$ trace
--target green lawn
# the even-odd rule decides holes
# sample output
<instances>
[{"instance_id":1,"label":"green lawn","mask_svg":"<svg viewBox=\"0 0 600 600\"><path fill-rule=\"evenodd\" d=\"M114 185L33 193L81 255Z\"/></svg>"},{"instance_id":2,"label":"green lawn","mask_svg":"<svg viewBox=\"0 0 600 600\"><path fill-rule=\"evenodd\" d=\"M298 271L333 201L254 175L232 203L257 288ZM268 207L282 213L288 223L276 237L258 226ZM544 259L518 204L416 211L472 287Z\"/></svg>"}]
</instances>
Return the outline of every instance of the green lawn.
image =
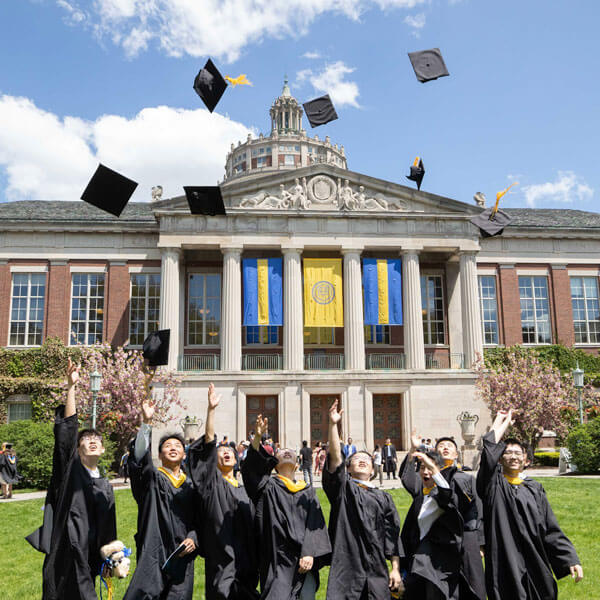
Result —
<instances>
[{"instance_id":1,"label":"green lawn","mask_svg":"<svg viewBox=\"0 0 600 600\"><path fill-rule=\"evenodd\" d=\"M600 573L600 559L597 542L600 538L600 512L597 507L600 496L600 480L545 478L542 482L546 489L551 503L561 525L576 546L585 571L585 580L576 585L568 578L559 582L560 596L565 600L600 600L600 589L597 584ZM41 571L43 555L37 552L23 539L40 524L42 519L42 500L33 500L0 505L0 562L2 569L0 580L0 600L35 600L41 598ZM116 490L119 537L132 547L136 522L137 508L128 490ZM199 559L196 564L195 598L204 599L203 564ZM396 489L392 494L402 518L406 513L409 505L407 493ZM115 600L120 600L123 596L128 580L116 583ZM329 506L321 489L319 494L327 519L329 511ZM325 599L325 585L322 585L317 598ZM326 578L326 573L322 572L322 584Z\"/></svg>"}]
</instances>

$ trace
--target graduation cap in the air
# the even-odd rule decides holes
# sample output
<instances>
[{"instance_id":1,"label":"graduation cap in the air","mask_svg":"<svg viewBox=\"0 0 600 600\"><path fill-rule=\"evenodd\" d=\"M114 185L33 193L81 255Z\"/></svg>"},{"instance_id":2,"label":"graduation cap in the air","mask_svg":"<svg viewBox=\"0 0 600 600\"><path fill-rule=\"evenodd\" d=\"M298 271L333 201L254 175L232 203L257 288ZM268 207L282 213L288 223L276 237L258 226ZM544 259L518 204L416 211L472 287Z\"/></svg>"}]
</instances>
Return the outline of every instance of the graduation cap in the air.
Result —
<instances>
[{"instance_id":1,"label":"graduation cap in the air","mask_svg":"<svg viewBox=\"0 0 600 600\"><path fill-rule=\"evenodd\" d=\"M143 343L143 357L148 360L149 366L160 366L168 364L169 345L170 337L170 329L161 330L150 333Z\"/></svg>"},{"instance_id":2,"label":"graduation cap in the air","mask_svg":"<svg viewBox=\"0 0 600 600\"><path fill-rule=\"evenodd\" d=\"M306 115L310 123L313 128L325 124L338 118L332 102L328 94L324 95L324 96L314 99L303 104Z\"/></svg>"},{"instance_id":3,"label":"graduation cap in the air","mask_svg":"<svg viewBox=\"0 0 600 600\"><path fill-rule=\"evenodd\" d=\"M501 234L505 227L509 225L512 220L506 212L498 209L499 201L516 183L514 183L502 191L497 193L495 206L484 210L484 211L470 220L470 222L479 228L481 233L482 237L490 237Z\"/></svg>"},{"instance_id":4,"label":"graduation cap in the air","mask_svg":"<svg viewBox=\"0 0 600 600\"><path fill-rule=\"evenodd\" d=\"M209 58L204 66L197 75L194 81L194 89L198 95L202 100L210 112L212 113L227 88L227 83L210 58Z\"/></svg>"},{"instance_id":5,"label":"graduation cap in the air","mask_svg":"<svg viewBox=\"0 0 600 600\"><path fill-rule=\"evenodd\" d=\"M437 79L437 78L450 75L445 64L439 48L432 49L409 53L408 54L410 60L417 78L421 82L425 82Z\"/></svg>"},{"instance_id":6,"label":"graduation cap in the air","mask_svg":"<svg viewBox=\"0 0 600 600\"><path fill-rule=\"evenodd\" d=\"M82 200L118 217L119 217L136 188L138 183L101 164L100 164L88 184L81 197Z\"/></svg>"},{"instance_id":7,"label":"graduation cap in the air","mask_svg":"<svg viewBox=\"0 0 600 600\"><path fill-rule=\"evenodd\" d=\"M225 215L226 213L221 192L219 186L184 186L186 197L192 214L211 215L209 216L221 215Z\"/></svg>"},{"instance_id":8,"label":"graduation cap in the air","mask_svg":"<svg viewBox=\"0 0 600 600\"><path fill-rule=\"evenodd\" d=\"M425 171L424 167L423 162L420 157L417 156L414 161L410 168L410 175L406 176L408 180L416 181L418 190L420 190L421 184L424 177Z\"/></svg>"}]
</instances>

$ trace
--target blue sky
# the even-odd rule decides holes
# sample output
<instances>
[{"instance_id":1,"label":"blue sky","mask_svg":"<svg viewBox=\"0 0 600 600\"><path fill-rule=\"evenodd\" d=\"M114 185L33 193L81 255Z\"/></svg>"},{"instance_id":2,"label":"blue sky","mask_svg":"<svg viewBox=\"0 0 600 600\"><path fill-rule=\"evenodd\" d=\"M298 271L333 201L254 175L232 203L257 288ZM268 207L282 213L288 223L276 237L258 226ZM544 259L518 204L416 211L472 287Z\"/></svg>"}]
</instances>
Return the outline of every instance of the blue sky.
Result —
<instances>
[{"instance_id":1,"label":"blue sky","mask_svg":"<svg viewBox=\"0 0 600 600\"><path fill-rule=\"evenodd\" d=\"M229 144L245 138L248 131L268 133L268 107L280 91L286 72L294 95L302 102L328 91L334 99L340 119L314 130L305 122L308 135L327 136L345 146L350 169L391 181L413 185L404 178L415 155L422 155L427 172L421 189L467 202L480 190L489 198L513 181L520 182L504 199L504 206L595 209L600 183L598 140L600 132L597 32L600 4L594 0L577 1L575 9L562 0L333 0L325 4L320 0L169 0L1 0L0 17L5 25L0 42L0 201L23 199L77 199L99 160L140 182L135 200L149 200L152 185L163 184L166 197L180 194L182 185L214 184L221 176ZM194 76L210 55L225 75L247 74L254 86L229 89L211 116L192 90ZM421 85L414 77L406 52L433 47L441 48L451 76Z\"/></svg>"}]
</instances>

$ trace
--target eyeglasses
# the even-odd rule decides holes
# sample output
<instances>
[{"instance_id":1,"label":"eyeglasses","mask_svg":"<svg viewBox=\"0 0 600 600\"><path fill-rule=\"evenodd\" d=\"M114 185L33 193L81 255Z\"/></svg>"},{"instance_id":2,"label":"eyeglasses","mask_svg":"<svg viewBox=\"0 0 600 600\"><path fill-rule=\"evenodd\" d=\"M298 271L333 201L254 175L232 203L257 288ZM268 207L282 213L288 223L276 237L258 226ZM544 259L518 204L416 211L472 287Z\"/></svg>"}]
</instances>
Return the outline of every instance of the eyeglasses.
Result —
<instances>
[{"instance_id":1,"label":"eyeglasses","mask_svg":"<svg viewBox=\"0 0 600 600\"><path fill-rule=\"evenodd\" d=\"M80 441L101 443L102 442L102 438L98 436L90 435L84 435L80 440Z\"/></svg>"},{"instance_id":2,"label":"eyeglasses","mask_svg":"<svg viewBox=\"0 0 600 600\"><path fill-rule=\"evenodd\" d=\"M503 453L503 456L511 456L520 457L524 455L523 452L519 451L507 451Z\"/></svg>"}]
</instances>

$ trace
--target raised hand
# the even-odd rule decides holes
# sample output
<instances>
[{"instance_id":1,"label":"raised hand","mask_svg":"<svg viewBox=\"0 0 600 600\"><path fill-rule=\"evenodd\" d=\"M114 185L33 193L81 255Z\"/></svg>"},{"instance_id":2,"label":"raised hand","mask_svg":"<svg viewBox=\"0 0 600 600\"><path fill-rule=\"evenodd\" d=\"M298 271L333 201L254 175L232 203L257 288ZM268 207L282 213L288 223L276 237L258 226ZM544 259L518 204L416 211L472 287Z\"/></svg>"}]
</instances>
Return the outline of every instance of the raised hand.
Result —
<instances>
[{"instance_id":1,"label":"raised hand","mask_svg":"<svg viewBox=\"0 0 600 600\"><path fill-rule=\"evenodd\" d=\"M257 417L254 430L255 430L255 437L258 437L259 440L261 440L263 435L268 431L268 418L266 417L263 418L260 413Z\"/></svg>"},{"instance_id":2,"label":"raised hand","mask_svg":"<svg viewBox=\"0 0 600 600\"><path fill-rule=\"evenodd\" d=\"M339 401L335 400L329 410L329 422L332 424L338 424L341 420L343 412L343 409L339 410L337 409Z\"/></svg>"},{"instance_id":3,"label":"raised hand","mask_svg":"<svg viewBox=\"0 0 600 600\"><path fill-rule=\"evenodd\" d=\"M142 422L149 425L153 423L152 422L153 416L155 412L155 404L150 393L142 399L141 408Z\"/></svg>"},{"instance_id":4,"label":"raised hand","mask_svg":"<svg viewBox=\"0 0 600 600\"><path fill-rule=\"evenodd\" d=\"M412 450L415 451L421 444L420 439L417 434L417 430L415 427L411 432L411 440Z\"/></svg>"},{"instance_id":5,"label":"raised hand","mask_svg":"<svg viewBox=\"0 0 600 600\"><path fill-rule=\"evenodd\" d=\"M75 364L70 357L68 359L66 375L67 375L67 383L69 387L73 387L78 383L80 379L79 372L80 366Z\"/></svg>"},{"instance_id":6,"label":"raised hand","mask_svg":"<svg viewBox=\"0 0 600 600\"><path fill-rule=\"evenodd\" d=\"M495 440L497 444L500 441L507 430L510 426L514 424L514 413L512 409L507 410L509 411L502 410L498 411L491 428L491 430L495 432Z\"/></svg>"},{"instance_id":7,"label":"raised hand","mask_svg":"<svg viewBox=\"0 0 600 600\"><path fill-rule=\"evenodd\" d=\"M429 469L434 475L440 472L437 464L426 454L422 452L417 451L412 453L412 458L415 458L422 462L428 470Z\"/></svg>"},{"instance_id":8,"label":"raised hand","mask_svg":"<svg viewBox=\"0 0 600 600\"><path fill-rule=\"evenodd\" d=\"M216 393L214 384L211 382L208 389L208 405L209 409L215 409L218 405L222 397Z\"/></svg>"}]
</instances>

